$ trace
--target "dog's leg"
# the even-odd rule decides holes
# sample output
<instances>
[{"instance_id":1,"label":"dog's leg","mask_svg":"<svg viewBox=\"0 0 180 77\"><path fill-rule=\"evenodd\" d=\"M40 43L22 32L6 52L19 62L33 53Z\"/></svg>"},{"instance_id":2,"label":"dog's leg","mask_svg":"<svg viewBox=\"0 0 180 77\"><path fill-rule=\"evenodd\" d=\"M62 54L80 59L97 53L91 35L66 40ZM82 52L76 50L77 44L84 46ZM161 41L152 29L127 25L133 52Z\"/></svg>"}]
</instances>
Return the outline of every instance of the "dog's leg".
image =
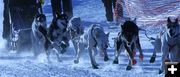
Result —
<instances>
[{"instance_id":1,"label":"dog's leg","mask_svg":"<svg viewBox=\"0 0 180 77\"><path fill-rule=\"evenodd\" d=\"M52 46L53 49L53 51L57 52L58 54L63 54L63 53L61 53L62 52L62 49L58 45L57 43L54 43L50 45ZM53 48L54 47L54 48Z\"/></svg>"},{"instance_id":2,"label":"dog's leg","mask_svg":"<svg viewBox=\"0 0 180 77\"><path fill-rule=\"evenodd\" d=\"M94 55L93 53L95 59L96 54L97 56L97 52L98 52L96 47L93 47ZM99 63L98 65L96 61L94 61L96 66L99 66Z\"/></svg>"},{"instance_id":3,"label":"dog's leg","mask_svg":"<svg viewBox=\"0 0 180 77\"><path fill-rule=\"evenodd\" d=\"M150 63L154 63L156 58L156 53L158 50L157 51L157 46L155 44L157 43L152 44L154 45L154 49L152 57L151 55Z\"/></svg>"},{"instance_id":4,"label":"dog's leg","mask_svg":"<svg viewBox=\"0 0 180 77\"><path fill-rule=\"evenodd\" d=\"M91 49L93 48L88 47L88 50L91 62L93 69L98 69L98 67L95 62L95 55L94 57L93 53Z\"/></svg>"},{"instance_id":5,"label":"dog's leg","mask_svg":"<svg viewBox=\"0 0 180 77\"><path fill-rule=\"evenodd\" d=\"M49 58L50 53L49 50L45 50L47 58L48 63L52 63L51 62Z\"/></svg>"},{"instance_id":6,"label":"dog's leg","mask_svg":"<svg viewBox=\"0 0 180 77\"><path fill-rule=\"evenodd\" d=\"M154 49L153 54L150 59L150 63L154 63L156 58L156 51Z\"/></svg>"},{"instance_id":7,"label":"dog's leg","mask_svg":"<svg viewBox=\"0 0 180 77\"><path fill-rule=\"evenodd\" d=\"M58 50L57 51L54 47L53 50L55 53L57 57L57 61L60 62L62 62L62 60L61 60L59 55Z\"/></svg>"},{"instance_id":8,"label":"dog's leg","mask_svg":"<svg viewBox=\"0 0 180 77\"><path fill-rule=\"evenodd\" d=\"M142 61L144 57L142 50L139 39L139 37L136 41L136 46L140 53L139 57Z\"/></svg>"},{"instance_id":9,"label":"dog's leg","mask_svg":"<svg viewBox=\"0 0 180 77\"><path fill-rule=\"evenodd\" d=\"M132 43L131 48L132 52L133 50L132 54L133 52L133 57L137 56L136 55L136 53L135 49L136 51L135 47L135 43Z\"/></svg>"},{"instance_id":10,"label":"dog's leg","mask_svg":"<svg viewBox=\"0 0 180 77\"><path fill-rule=\"evenodd\" d=\"M85 48L83 44L81 43L77 43L78 45L77 44L78 48L77 46L78 50L77 48L76 59L75 58L74 63L77 63L75 64L79 63L79 60L81 53Z\"/></svg>"},{"instance_id":11,"label":"dog's leg","mask_svg":"<svg viewBox=\"0 0 180 77\"><path fill-rule=\"evenodd\" d=\"M104 54L104 61L108 61L109 60L108 55L106 50L103 50Z\"/></svg>"},{"instance_id":12,"label":"dog's leg","mask_svg":"<svg viewBox=\"0 0 180 77\"><path fill-rule=\"evenodd\" d=\"M73 45L75 49L76 54L74 55L78 55L78 46L76 41L72 40Z\"/></svg>"},{"instance_id":13,"label":"dog's leg","mask_svg":"<svg viewBox=\"0 0 180 77\"><path fill-rule=\"evenodd\" d=\"M137 63L133 56L132 50L125 44L125 48L128 54L129 58L129 63L127 67L126 66L126 70L131 70L132 69L132 65L136 64Z\"/></svg>"},{"instance_id":14,"label":"dog's leg","mask_svg":"<svg viewBox=\"0 0 180 77\"><path fill-rule=\"evenodd\" d=\"M169 48L167 43L165 43L165 40L162 44L161 53L162 51L162 56L161 61L162 59L161 65L159 70L159 74L163 73L164 72L165 64L165 60L167 56L169 51L168 52Z\"/></svg>"},{"instance_id":15,"label":"dog's leg","mask_svg":"<svg viewBox=\"0 0 180 77\"><path fill-rule=\"evenodd\" d=\"M50 43L49 45L47 41L44 43L44 47L46 54L48 63L49 62L50 64L49 54L50 56L50 46L49 48Z\"/></svg>"},{"instance_id":16,"label":"dog's leg","mask_svg":"<svg viewBox=\"0 0 180 77\"><path fill-rule=\"evenodd\" d=\"M113 64L118 64L119 63L118 60L119 62L118 58L120 54L122 47L122 42L120 41L117 40L119 39L115 39L115 58L113 62Z\"/></svg>"}]
</instances>

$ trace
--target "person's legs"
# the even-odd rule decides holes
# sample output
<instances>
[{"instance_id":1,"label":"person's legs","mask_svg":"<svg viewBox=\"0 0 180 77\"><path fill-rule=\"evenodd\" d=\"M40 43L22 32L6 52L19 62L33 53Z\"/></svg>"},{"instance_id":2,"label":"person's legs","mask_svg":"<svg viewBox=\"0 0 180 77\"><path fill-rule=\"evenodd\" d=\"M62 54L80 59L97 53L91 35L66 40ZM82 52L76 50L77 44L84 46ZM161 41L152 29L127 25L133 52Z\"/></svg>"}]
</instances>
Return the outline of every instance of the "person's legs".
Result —
<instances>
[{"instance_id":1,"label":"person's legs","mask_svg":"<svg viewBox=\"0 0 180 77\"><path fill-rule=\"evenodd\" d=\"M115 21L117 24L121 22L121 19L123 22L123 1L121 0L117 0L116 3L115 9L114 12L115 17Z\"/></svg>"},{"instance_id":2,"label":"person's legs","mask_svg":"<svg viewBox=\"0 0 180 77\"><path fill-rule=\"evenodd\" d=\"M56 17L56 13L58 12L61 13L62 11L61 4L61 0L51 0L52 11L53 13L53 17Z\"/></svg>"},{"instance_id":3,"label":"person's legs","mask_svg":"<svg viewBox=\"0 0 180 77\"><path fill-rule=\"evenodd\" d=\"M4 1L4 5L3 18L4 16L3 23L3 34L2 35L3 39L9 40L10 31L10 27L9 14L9 8L8 4L9 0L4 0L3 3Z\"/></svg>"},{"instance_id":4,"label":"person's legs","mask_svg":"<svg viewBox=\"0 0 180 77\"><path fill-rule=\"evenodd\" d=\"M112 6L112 1L110 0L101 0L103 1L106 13L106 15L107 21L112 22L113 21L113 17Z\"/></svg>"},{"instance_id":5,"label":"person's legs","mask_svg":"<svg viewBox=\"0 0 180 77\"><path fill-rule=\"evenodd\" d=\"M64 12L68 17L69 20L72 16L73 18L73 13L72 0L63 0L62 4L63 2L63 8Z\"/></svg>"},{"instance_id":6,"label":"person's legs","mask_svg":"<svg viewBox=\"0 0 180 77\"><path fill-rule=\"evenodd\" d=\"M113 9L115 9L116 3L117 0L112 0L113 5L112 3L113 6Z\"/></svg>"},{"instance_id":7,"label":"person's legs","mask_svg":"<svg viewBox=\"0 0 180 77\"><path fill-rule=\"evenodd\" d=\"M38 13L38 9L32 6L36 6L36 1L34 0L28 1L28 4L25 5L27 6L18 6L24 10L19 13L20 14L19 17L19 22L22 23L20 29L29 29L27 30L22 30L19 35L20 39L19 42L20 40L20 45L19 45L22 50L24 50L23 48L25 48L25 50L31 50L30 49L32 48L32 44L31 40L33 39L30 38L32 34L31 35L32 30L31 32L32 24L34 20L35 15L39 14Z\"/></svg>"}]
</instances>

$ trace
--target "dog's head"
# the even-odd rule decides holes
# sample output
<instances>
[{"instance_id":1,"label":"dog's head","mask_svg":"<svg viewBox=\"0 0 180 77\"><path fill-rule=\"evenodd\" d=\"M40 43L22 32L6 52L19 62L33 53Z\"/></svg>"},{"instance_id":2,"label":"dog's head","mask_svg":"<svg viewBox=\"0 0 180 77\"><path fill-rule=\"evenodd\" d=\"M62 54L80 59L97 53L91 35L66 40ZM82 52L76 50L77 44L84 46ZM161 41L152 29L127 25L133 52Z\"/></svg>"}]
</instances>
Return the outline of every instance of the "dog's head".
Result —
<instances>
[{"instance_id":1,"label":"dog's head","mask_svg":"<svg viewBox=\"0 0 180 77\"><path fill-rule=\"evenodd\" d=\"M57 12L55 18L54 17L52 22L53 24L54 25L60 29L61 31L65 32L67 27L68 20L68 16L65 14L61 14Z\"/></svg>"},{"instance_id":2,"label":"dog's head","mask_svg":"<svg viewBox=\"0 0 180 77\"><path fill-rule=\"evenodd\" d=\"M167 22L166 28L167 32L170 37L173 37L179 34L179 28L178 19L177 17L173 23L170 18L171 17L168 17Z\"/></svg>"},{"instance_id":3,"label":"dog's head","mask_svg":"<svg viewBox=\"0 0 180 77\"><path fill-rule=\"evenodd\" d=\"M37 15L36 15L35 19L35 23L37 27L41 26L46 28L47 27L46 20L46 16L43 14L39 14Z\"/></svg>"},{"instance_id":4,"label":"dog's head","mask_svg":"<svg viewBox=\"0 0 180 77\"><path fill-rule=\"evenodd\" d=\"M71 18L69 22L68 29L69 30L71 35L73 36L71 37L75 37L83 34L85 32L83 31L84 29L81 25L81 18L79 17L74 17L72 18Z\"/></svg>"},{"instance_id":5,"label":"dog's head","mask_svg":"<svg viewBox=\"0 0 180 77\"><path fill-rule=\"evenodd\" d=\"M105 33L102 27L98 25L94 28L94 32L92 33L94 33L97 44L97 46L98 46L100 50L105 51L107 50L109 43L108 37L109 39L109 33L105 34Z\"/></svg>"},{"instance_id":6,"label":"dog's head","mask_svg":"<svg viewBox=\"0 0 180 77\"><path fill-rule=\"evenodd\" d=\"M139 30L136 24L132 21L126 21L122 26L121 24L122 31L121 35L122 33L122 38L127 45L130 45L136 40L134 39L138 37Z\"/></svg>"}]
</instances>

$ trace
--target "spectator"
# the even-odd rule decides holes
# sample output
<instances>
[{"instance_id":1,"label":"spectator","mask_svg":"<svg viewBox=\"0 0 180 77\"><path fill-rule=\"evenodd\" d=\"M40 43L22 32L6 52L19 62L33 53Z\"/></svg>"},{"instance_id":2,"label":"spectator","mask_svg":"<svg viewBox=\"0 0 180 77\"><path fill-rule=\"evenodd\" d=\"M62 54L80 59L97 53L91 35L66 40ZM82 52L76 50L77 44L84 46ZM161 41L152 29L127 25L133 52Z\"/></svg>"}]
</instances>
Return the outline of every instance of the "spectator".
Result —
<instances>
[{"instance_id":1,"label":"spectator","mask_svg":"<svg viewBox=\"0 0 180 77\"><path fill-rule=\"evenodd\" d=\"M116 0L102 0L102 1L104 4L105 9L106 13L106 18L108 22L113 22L113 6L115 9L115 4Z\"/></svg>"},{"instance_id":2,"label":"spectator","mask_svg":"<svg viewBox=\"0 0 180 77\"><path fill-rule=\"evenodd\" d=\"M54 18L57 12L62 13L66 13L64 14L68 15L68 19L70 19L73 15L72 4L72 0L51 0L51 4L53 13L53 16Z\"/></svg>"},{"instance_id":3,"label":"spectator","mask_svg":"<svg viewBox=\"0 0 180 77\"><path fill-rule=\"evenodd\" d=\"M2 36L4 40L5 38L8 42L10 33L10 27L9 14L9 7L8 6L9 0L3 0L4 4L3 19L4 17L3 22L3 33Z\"/></svg>"},{"instance_id":4,"label":"spectator","mask_svg":"<svg viewBox=\"0 0 180 77\"><path fill-rule=\"evenodd\" d=\"M115 9L114 12L115 19L115 23L118 24L124 21L125 20L129 19L130 17L131 19L131 16L127 17L125 17L123 12L124 12L123 4L125 6L127 14L130 15L130 10L128 0L117 0L116 3Z\"/></svg>"},{"instance_id":5,"label":"spectator","mask_svg":"<svg viewBox=\"0 0 180 77\"><path fill-rule=\"evenodd\" d=\"M37 13L38 11L38 7L36 2L38 1L35 0L6 0L2 1L4 2L4 9L3 18L4 16L3 25L3 35L2 35L4 39L6 39L8 43L7 44L9 47L10 43L10 36L12 32L11 31L12 27L13 28L16 30L31 28L32 23L34 19L34 17ZM27 31L20 32L19 37L20 40L18 42L18 47L21 47L18 49L24 48L26 45L29 49L30 48L29 46L31 45L31 41L29 41L31 37L30 38L31 34L31 29Z\"/></svg>"}]
</instances>

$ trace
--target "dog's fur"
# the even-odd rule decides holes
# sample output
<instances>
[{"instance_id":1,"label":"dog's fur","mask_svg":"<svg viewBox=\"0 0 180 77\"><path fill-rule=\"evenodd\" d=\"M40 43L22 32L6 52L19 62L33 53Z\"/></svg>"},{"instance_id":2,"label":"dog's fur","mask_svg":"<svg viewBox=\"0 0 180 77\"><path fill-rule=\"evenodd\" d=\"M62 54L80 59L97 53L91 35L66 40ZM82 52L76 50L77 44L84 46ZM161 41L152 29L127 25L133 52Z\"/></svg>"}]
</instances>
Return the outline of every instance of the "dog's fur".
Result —
<instances>
[{"instance_id":1,"label":"dog's fur","mask_svg":"<svg viewBox=\"0 0 180 77\"><path fill-rule=\"evenodd\" d=\"M46 40L44 35L48 34L47 33L46 28L47 30L46 17L44 14L38 14L37 16L36 14L32 27L32 39L33 47L34 55L37 57L39 54L40 53L45 49L40 49L45 47L43 47L43 46L45 42L45 40ZM46 31L44 31L45 33L44 34L41 32L44 32L39 30L40 28L44 28L42 29Z\"/></svg>"},{"instance_id":2,"label":"dog's fur","mask_svg":"<svg viewBox=\"0 0 180 77\"><path fill-rule=\"evenodd\" d=\"M98 65L95 60L95 56L97 53L97 46L102 53L103 51L105 55L104 57L104 61L108 61L109 60L108 55L106 51L108 47L109 41L108 42L109 33L105 34L104 29L98 24L95 24L91 25L87 32L80 36L80 38L77 43L77 49L76 60L75 58L74 62L77 63L79 62L80 52L84 51L86 47L88 50L92 66L94 69L98 69Z\"/></svg>"},{"instance_id":3,"label":"dog's fur","mask_svg":"<svg viewBox=\"0 0 180 77\"><path fill-rule=\"evenodd\" d=\"M48 36L50 39L52 41L57 44L60 48L59 53L62 53L62 55L65 51L66 53L66 50L69 46L69 42L70 38L68 37L70 37L67 30L68 20L68 18L66 14L62 14L56 13L56 18L53 18L53 20L48 30Z\"/></svg>"},{"instance_id":4,"label":"dog's fur","mask_svg":"<svg viewBox=\"0 0 180 77\"><path fill-rule=\"evenodd\" d=\"M156 53L161 51L161 41L162 33L163 33L162 31L159 35L158 34L156 38L153 38L153 40L150 40L151 44L154 46L153 53L150 60L150 63L154 63L156 58Z\"/></svg>"},{"instance_id":5,"label":"dog's fur","mask_svg":"<svg viewBox=\"0 0 180 77\"><path fill-rule=\"evenodd\" d=\"M180 51L179 53L180 49L180 41L179 43L180 39L179 41L180 37L180 26L178 22L178 18L174 20L176 21L174 22L172 22L170 18L170 16L167 20L166 30L164 34L162 35L161 42L161 48L162 56L162 60L159 72L159 74L163 72L165 67L165 60L168 55L169 55L169 58L171 62L180 62Z\"/></svg>"},{"instance_id":6,"label":"dog's fur","mask_svg":"<svg viewBox=\"0 0 180 77\"><path fill-rule=\"evenodd\" d=\"M79 61L79 59L80 55L79 57L80 52L78 50L79 44L80 46L80 42L81 38L80 40L81 37L84 33L84 29L82 25L81 24L81 18L79 17L72 17L69 22L68 25L68 29L67 27L68 31L69 35L70 35L70 39L72 40L73 45L75 49L76 55L76 60L73 62L78 63Z\"/></svg>"},{"instance_id":7,"label":"dog's fur","mask_svg":"<svg viewBox=\"0 0 180 77\"><path fill-rule=\"evenodd\" d=\"M125 48L127 52L129 59L129 63L126 69L127 70L131 70L133 64L136 64L136 60L134 58L134 54L132 54L136 52L132 52L135 50L136 47L139 51L140 52L140 56L138 56L142 59L140 60L143 60L143 55L139 40L139 30L138 26L137 26L135 21L137 21L135 20L133 21L127 21L122 25L121 26L122 30L118 35L118 36L115 40L115 50L116 50L115 54L115 58L113 62L114 64L118 64L118 58L120 54L121 51Z\"/></svg>"},{"instance_id":8,"label":"dog's fur","mask_svg":"<svg viewBox=\"0 0 180 77\"><path fill-rule=\"evenodd\" d=\"M63 39L62 35L59 34L58 36L58 32L63 30L61 28L63 25L60 23L65 22L64 24L66 25L67 23L65 19L64 20L63 16L57 14L57 17L55 18L53 18L53 22L51 24L49 28L47 28L46 20L46 16L44 14L41 14L37 15L34 21L34 25L32 26L33 38L33 43L35 44L34 47L35 56L39 55L36 53L40 51L40 50L44 50L45 51L47 56L48 62L50 62L49 57L51 49L52 51L53 49L56 53L56 55L58 59L58 61L61 61L59 57L59 52L57 52L61 50L59 46L59 41L62 41ZM58 37L61 36L61 38ZM66 30L66 27L65 28Z\"/></svg>"}]
</instances>

